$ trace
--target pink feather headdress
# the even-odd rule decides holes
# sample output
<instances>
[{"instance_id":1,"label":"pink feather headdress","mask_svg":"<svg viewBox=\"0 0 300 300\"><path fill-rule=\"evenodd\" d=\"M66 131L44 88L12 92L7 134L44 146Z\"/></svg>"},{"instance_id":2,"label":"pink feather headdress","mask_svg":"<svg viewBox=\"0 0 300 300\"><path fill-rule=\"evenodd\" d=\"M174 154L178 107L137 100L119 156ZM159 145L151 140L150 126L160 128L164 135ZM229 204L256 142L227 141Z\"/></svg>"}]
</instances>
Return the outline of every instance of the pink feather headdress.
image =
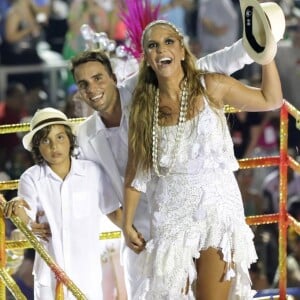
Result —
<instances>
[{"instance_id":1,"label":"pink feather headdress","mask_svg":"<svg viewBox=\"0 0 300 300\"><path fill-rule=\"evenodd\" d=\"M151 0L124 0L125 7L127 7L127 10L121 13L120 17L126 26L127 30L128 37L130 44L129 46L125 46L126 50L131 54L137 59L141 58L142 50L141 40L143 31L148 24L158 19L159 12L160 8L160 4L156 5L155 6L151 4Z\"/></svg>"}]
</instances>

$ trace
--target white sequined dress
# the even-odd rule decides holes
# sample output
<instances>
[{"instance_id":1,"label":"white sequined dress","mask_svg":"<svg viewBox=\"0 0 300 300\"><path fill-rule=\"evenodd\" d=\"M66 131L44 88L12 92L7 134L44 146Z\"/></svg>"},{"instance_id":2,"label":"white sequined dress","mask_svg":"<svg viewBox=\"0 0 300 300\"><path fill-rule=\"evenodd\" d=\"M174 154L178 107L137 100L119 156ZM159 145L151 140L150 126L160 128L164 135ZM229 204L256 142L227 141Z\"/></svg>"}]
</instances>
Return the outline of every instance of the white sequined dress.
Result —
<instances>
[{"instance_id":1,"label":"white sequined dress","mask_svg":"<svg viewBox=\"0 0 300 300\"><path fill-rule=\"evenodd\" d=\"M147 277L136 292L135 299L167 300L188 299L195 299L192 293L188 295L182 295L181 290L185 287L187 276L191 283L197 276L195 268L194 259L199 257L199 251L211 247L221 250L228 267L224 278L233 278L233 283L229 300L251 300L256 291L251 290L251 283L248 271L250 264L256 261L257 257L253 241L253 233L245 221L243 205L240 192L233 172L239 167L234 155L232 142L223 111L214 112L205 100L204 109L194 119L186 121L183 137L177 150L175 165L168 176L159 177L154 174L148 175L139 174L134 180L132 184L136 189L146 192L150 206L152 219L151 230L151 237L146 246L146 250L141 253L141 270ZM168 126L159 128L159 145L158 154L159 168L167 170L172 161L174 144L176 132L176 126ZM234 269L229 268L234 262Z\"/></svg>"}]
</instances>

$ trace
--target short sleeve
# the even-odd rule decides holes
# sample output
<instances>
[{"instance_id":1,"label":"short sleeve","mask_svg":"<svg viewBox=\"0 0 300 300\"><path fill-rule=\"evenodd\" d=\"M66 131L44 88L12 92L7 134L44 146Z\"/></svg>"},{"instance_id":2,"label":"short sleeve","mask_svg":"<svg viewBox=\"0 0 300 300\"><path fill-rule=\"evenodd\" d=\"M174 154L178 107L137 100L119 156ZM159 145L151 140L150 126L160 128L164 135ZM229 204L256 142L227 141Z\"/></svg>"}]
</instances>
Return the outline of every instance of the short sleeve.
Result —
<instances>
[{"instance_id":1,"label":"short sleeve","mask_svg":"<svg viewBox=\"0 0 300 300\"><path fill-rule=\"evenodd\" d=\"M38 205L38 197L33 178L27 173L23 173L20 178L18 189L18 196L24 199L28 204L30 206L30 210L26 209L26 211L29 217L33 220L37 219L36 218L37 209Z\"/></svg>"},{"instance_id":2,"label":"short sleeve","mask_svg":"<svg viewBox=\"0 0 300 300\"><path fill-rule=\"evenodd\" d=\"M150 172L138 171L137 174L131 184L131 186L140 192L146 193L147 185L151 178L151 176Z\"/></svg>"}]
</instances>

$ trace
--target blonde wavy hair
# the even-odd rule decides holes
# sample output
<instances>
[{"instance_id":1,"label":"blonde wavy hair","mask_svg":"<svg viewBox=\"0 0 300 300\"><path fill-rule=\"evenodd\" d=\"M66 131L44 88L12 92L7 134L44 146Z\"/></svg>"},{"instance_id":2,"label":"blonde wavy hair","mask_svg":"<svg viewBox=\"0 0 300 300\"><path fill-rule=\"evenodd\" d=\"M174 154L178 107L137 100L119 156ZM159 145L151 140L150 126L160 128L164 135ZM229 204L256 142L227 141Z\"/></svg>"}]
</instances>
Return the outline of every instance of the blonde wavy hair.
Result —
<instances>
[{"instance_id":1,"label":"blonde wavy hair","mask_svg":"<svg viewBox=\"0 0 300 300\"><path fill-rule=\"evenodd\" d=\"M150 171L152 167L152 134L153 126L154 102L156 91L158 87L158 81L156 75L151 67L147 66L147 62L143 59L140 64L139 75L137 85L134 91L130 116L129 121L129 152L131 164L130 167L133 177L137 169L144 171ZM145 52L144 42L147 37L148 30L154 26L165 25L170 26L177 35L184 49L185 55L184 54L185 60L181 62L184 76L187 80L187 88L189 93L188 106L188 111L192 111L195 107L197 97L200 95L205 95L208 100L210 105L215 108L220 108L218 104L215 103L207 97L207 94L201 82L201 76L205 74L203 71L196 69L196 59L187 46L184 41L184 37L181 33L173 24L166 21L161 20L150 23L145 29L142 38L142 44L144 52Z\"/></svg>"}]
</instances>

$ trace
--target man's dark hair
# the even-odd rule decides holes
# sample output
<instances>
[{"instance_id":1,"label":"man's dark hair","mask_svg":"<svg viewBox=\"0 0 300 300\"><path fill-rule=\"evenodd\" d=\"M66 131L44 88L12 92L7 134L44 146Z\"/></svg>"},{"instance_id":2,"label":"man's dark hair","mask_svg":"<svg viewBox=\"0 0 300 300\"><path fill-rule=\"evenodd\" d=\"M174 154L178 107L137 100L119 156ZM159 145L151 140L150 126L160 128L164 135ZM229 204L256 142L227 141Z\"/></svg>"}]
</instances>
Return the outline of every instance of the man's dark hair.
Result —
<instances>
[{"instance_id":1,"label":"man's dark hair","mask_svg":"<svg viewBox=\"0 0 300 300\"><path fill-rule=\"evenodd\" d=\"M100 50L88 50L81 52L72 58L71 61L71 71L74 78L74 72L76 67L84 63L86 63L92 61L96 61L102 64L105 68L109 75L109 76L114 77L114 74L109 58L106 53Z\"/></svg>"}]
</instances>

